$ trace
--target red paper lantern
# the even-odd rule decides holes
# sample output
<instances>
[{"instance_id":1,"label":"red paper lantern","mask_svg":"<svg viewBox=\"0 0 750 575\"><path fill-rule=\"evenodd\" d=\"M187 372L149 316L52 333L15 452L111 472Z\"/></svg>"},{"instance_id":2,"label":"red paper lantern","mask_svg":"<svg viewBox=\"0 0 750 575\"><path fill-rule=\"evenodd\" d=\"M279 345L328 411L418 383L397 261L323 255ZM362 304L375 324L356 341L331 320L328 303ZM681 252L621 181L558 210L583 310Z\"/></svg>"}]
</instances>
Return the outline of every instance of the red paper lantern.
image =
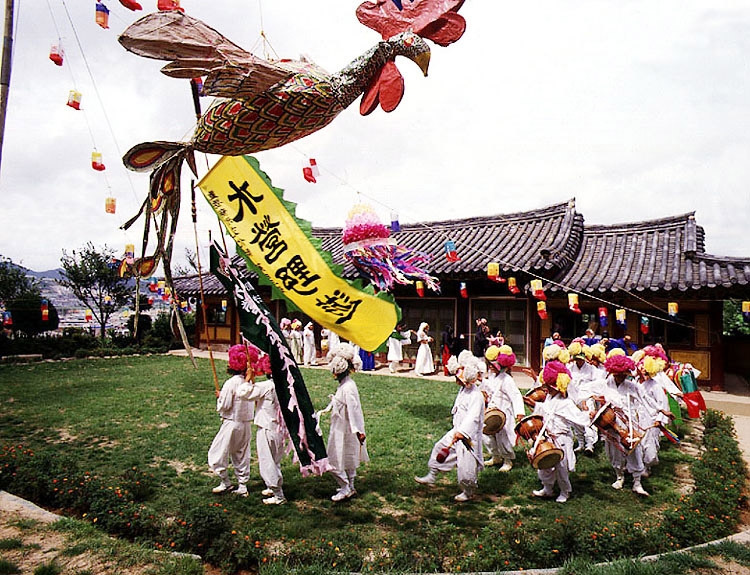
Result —
<instances>
[{"instance_id":1,"label":"red paper lantern","mask_svg":"<svg viewBox=\"0 0 750 575\"><path fill-rule=\"evenodd\" d=\"M419 280L417 281L416 282L416 290L419 296L420 297L424 297L424 292L425 286L423 281Z\"/></svg>"},{"instance_id":2,"label":"red paper lantern","mask_svg":"<svg viewBox=\"0 0 750 575\"><path fill-rule=\"evenodd\" d=\"M516 294L520 293L520 290L517 285L517 281L515 277L511 276L509 276L507 281L508 285L508 288L511 293Z\"/></svg>"},{"instance_id":3,"label":"red paper lantern","mask_svg":"<svg viewBox=\"0 0 750 575\"><path fill-rule=\"evenodd\" d=\"M544 292L541 279L534 279L536 280L531 280L530 284L532 292L535 298L542 300L546 300L546 296Z\"/></svg>"},{"instance_id":4,"label":"red paper lantern","mask_svg":"<svg viewBox=\"0 0 750 575\"><path fill-rule=\"evenodd\" d=\"M465 282L461 282L460 285L460 293L463 298L468 298L468 296L467 287Z\"/></svg>"},{"instance_id":5,"label":"red paper lantern","mask_svg":"<svg viewBox=\"0 0 750 575\"><path fill-rule=\"evenodd\" d=\"M581 314L582 312L579 306L579 298L578 294L570 293L572 294L568 294L569 309L576 313Z\"/></svg>"},{"instance_id":6,"label":"red paper lantern","mask_svg":"<svg viewBox=\"0 0 750 575\"><path fill-rule=\"evenodd\" d=\"M64 58L64 51L61 45L52 45L50 51L49 55L49 59L54 62L58 66L62 66Z\"/></svg>"}]
</instances>

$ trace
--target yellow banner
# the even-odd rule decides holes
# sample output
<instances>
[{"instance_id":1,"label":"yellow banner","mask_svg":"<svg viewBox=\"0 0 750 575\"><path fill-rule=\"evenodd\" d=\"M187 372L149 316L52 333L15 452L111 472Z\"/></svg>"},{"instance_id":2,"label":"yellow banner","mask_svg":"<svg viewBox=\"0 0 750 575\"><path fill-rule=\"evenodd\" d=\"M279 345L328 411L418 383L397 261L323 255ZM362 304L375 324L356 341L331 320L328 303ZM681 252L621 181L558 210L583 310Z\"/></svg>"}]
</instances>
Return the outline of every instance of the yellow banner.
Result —
<instances>
[{"instance_id":1,"label":"yellow banner","mask_svg":"<svg viewBox=\"0 0 750 575\"><path fill-rule=\"evenodd\" d=\"M369 351L374 350L390 336L398 319L398 311L394 302L358 289L334 273L285 206L254 158L238 156L224 156L198 184L204 195L239 246L251 260L274 284L282 293L314 321Z\"/></svg>"}]
</instances>

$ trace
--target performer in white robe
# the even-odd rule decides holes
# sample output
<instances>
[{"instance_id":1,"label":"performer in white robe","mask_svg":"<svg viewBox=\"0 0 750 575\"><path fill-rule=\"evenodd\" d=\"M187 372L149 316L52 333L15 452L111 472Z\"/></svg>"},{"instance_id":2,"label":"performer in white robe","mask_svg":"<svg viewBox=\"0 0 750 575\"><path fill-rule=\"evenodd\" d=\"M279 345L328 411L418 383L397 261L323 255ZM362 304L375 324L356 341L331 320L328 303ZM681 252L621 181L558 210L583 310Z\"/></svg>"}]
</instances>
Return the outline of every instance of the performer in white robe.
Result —
<instances>
[{"instance_id":1,"label":"performer in white robe","mask_svg":"<svg viewBox=\"0 0 750 575\"><path fill-rule=\"evenodd\" d=\"M296 319L291 322L290 343L291 341L290 347L295 360L298 365L303 365L302 336L302 325L300 320Z\"/></svg>"},{"instance_id":2,"label":"performer in white robe","mask_svg":"<svg viewBox=\"0 0 750 575\"><path fill-rule=\"evenodd\" d=\"M387 359L389 362L389 369L391 373L396 373L400 362L403 360L403 345L411 344L411 334L414 332L405 329L405 325L403 323L399 323L394 330L388 340L388 348Z\"/></svg>"},{"instance_id":3,"label":"performer in white robe","mask_svg":"<svg viewBox=\"0 0 750 575\"><path fill-rule=\"evenodd\" d=\"M435 484L438 472L449 472L456 466L458 484L461 492L454 497L457 502L464 502L472 499L476 490L478 473L483 469L483 462L481 457L482 433L484 414L484 398L476 384L478 371L475 365L471 364L457 370L456 381L461 386L453 406L453 427L434 446L429 459L427 476L415 477L416 482L428 485Z\"/></svg>"},{"instance_id":4,"label":"performer in white robe","mask_svg":"<svg viewBox=\"0 0 750 575\"><path fill-rule=\"evenodd\" d=\"M369 462L369 456L367 450L363 411L357 387L350 374L361 366L361 360L351 344L340 344L331 360L330 367L333 376L339 383L336 393L331 398L331 420L327 450L329 463L334 468L331 472L339 487L338 491L330 498L335 502L352 497L357 493L354 484L357 469L361 463Z\"/></svg>"},{"instance_id":5,"label":"performer in white robe","mask_svg":"<svg viewBox=\"0 0 750 575\"><path fill-rule=\"evenodd\" d=\"M591 353L591 357L587 359L595 371L594 381L599 380L603 380L607 378L608 374L604 365L605 360L606 362L606 349L604 345L600 343L598 343L589 347Z\"/></svg>"},{"instance_id":6,"label":"performer in white robe","mask_svg":"<svg viewBox=\"0 0 750 575\"><path fill-rule=\"evenodd\" d=\"M292 321L287 318L282 318L279 323L279 326L286 341L291 350L291 346L292 348L291 325Z\"/></svg>"},{"instance_id":7,"label":"performer in white robe","mask_svg":"<svg viewBox=\"0 0 750 575\"><path fill-rule=\"evenodd\" d=\"M417 341L420 345L417 355L415 363L414 371L416 375L428 375L434 373L435 369L433 360L432 351L429 344L434 340L429 334L429 324L423 321L420 325L416 335Z\"/></svg>"},{"instance_id":8,"label":"performer in white robe","mask_svg":"<svg viewBox=\"0 0 750 575\"><path fill-rule=\"evenodd\" d=\"M215 493L222 493L232 488L232 483L228 475L228 468L230 459L239 484L234 493L241 496L248 496L247 485L250 474L251 441L252 435L251 423L254 415L254 403L238 396L237 391L244 382L247 369L247 353L244 345L234 345L229 350L229 365L227 371L231 376L224 384L217 398L217 411L222 419L222 424L208 451L208 467L221 478L221 483L211 490Z\"/></svg>"},{"instance_id":9,"label":"performer in white robe","mask_svg":"<svg viewBox=\"0 0 750 575\"><path fill-rule=\"evenodd\" d=\"M605 364L609 375L603 388L603 399L611 404L612 408L617 408L628 416L633 426L642 427L640 419L647 410L642 395L642 387L630 377L635 365L632 359L622 354L609 356ZM649 496L642 485L641 479L645 471L643 460L643 446L641 441L626 454L617 446L622 446L618 438L605 435L605 450L616 475L616 480L611 486L618 491L624 486L625 471L633 475L633 491L640 495Z\"/></svg>"},{"instance_id":10,"label":"performer in white robe","mask_svg":"<svg viewBox=\"0 0 750 575\"><path fill-rule=\"evenodd\" d=\"M315 365L316 352L315 336L312 322L308 322L305 327L303 333L303 362L305 366Z\"/></svg>"},{"instance_id":11,"label":"performer in white robe","mask_svg":"<svg viewBox=\"0 0 750 575\"><path fill-rule=\"evenodd\" d=\"M563 363L558 360L548 361L542 374L542 379L548 394L544 401L535 403L534 414L543 416L545 434L563 453L562 459L550 469L538 469L538 475L543 487L532 492L534 496L547 498L554 496L554 486L556 482L560 490L556 502L565 503L573 490L568 473L575 471L576 457L573 448L573 426L586 426L591 418L579 409L570 398L566 396L567 387L570 381L570 373Z\"/></svg>"},{"instance_id":12,"label":"performer in white robe","mask_svg":"<svg viewBox=\"0 0 750 575\"><path fill-rule=\"evenodd\" d=\"M281 471L281 461L284 455L284 433L283 422L273 380L268 380L256 383L252 376L249 382L245 381L238 387L237 396L255 403L255 411L254 422L257 427L256 436L256 443L260 475L267 488L260 493L268 498L263 499L263 503L269 505L279 505L287 502L283 492L283 477Z\"/></svg>"},{"instance_id":13,"label":"performer in white robe","mask_svg":"<svg viewBox=\"0 0 750 575\"><path fill-rule=\"evenodd\" d=\"M587 352L591 356L591 350L579 340L574 340L568 348L572 360L567 366L571 375L571 381L568 386L567 393L571 400L583 411L594 410L595 406L592 397L592 383L599 378L599 373L587 360ZM598 434L595 426L574 426L574 431L577 441L576 452L585 449L588 454L593 454L595 445L598 439Z\"/></svg>"},{"instance_id":14,"label":"performer in white robe","mask_svg":"<svg viewBox=\"0 0 750 575\"><path fill-rule=\"evenodd\" d=\"M489 376L482 380L481 387L486 399L486 410L494 408L500 409L505 415L505 423L502 429L493 435L483 435L484 445L492 456L483 462L485 466L501 465L499 470L503 472L510 471L515 455L514 448L516 441L515 424L525 416L525 410L522 396L510 373L512 367L516 362L516 357L511 347L505 345L501 347L490 346L485 353L485 358L489 367Z\"/></svg>"}]
</instances>

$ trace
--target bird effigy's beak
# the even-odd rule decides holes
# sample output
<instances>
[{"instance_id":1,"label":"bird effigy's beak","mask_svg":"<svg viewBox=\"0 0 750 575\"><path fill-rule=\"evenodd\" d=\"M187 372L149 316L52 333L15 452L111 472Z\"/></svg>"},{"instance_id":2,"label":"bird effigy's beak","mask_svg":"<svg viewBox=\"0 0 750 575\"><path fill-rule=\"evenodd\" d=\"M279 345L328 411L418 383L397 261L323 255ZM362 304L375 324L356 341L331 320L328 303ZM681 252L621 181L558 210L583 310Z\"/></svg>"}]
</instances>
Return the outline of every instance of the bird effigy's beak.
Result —
<instances>
[{"instance_id":1,"label":"bird effigy's beak","mask_svg":"<svg viewBox=\"0 0 750 575\"><path fill-rule=\"evenodd\" d=\"M422 71L426 78L428 74L428 70L431 54L430 52L424 52L416 56L415 61L419 67Z\"/></svg>"}]
</instances>

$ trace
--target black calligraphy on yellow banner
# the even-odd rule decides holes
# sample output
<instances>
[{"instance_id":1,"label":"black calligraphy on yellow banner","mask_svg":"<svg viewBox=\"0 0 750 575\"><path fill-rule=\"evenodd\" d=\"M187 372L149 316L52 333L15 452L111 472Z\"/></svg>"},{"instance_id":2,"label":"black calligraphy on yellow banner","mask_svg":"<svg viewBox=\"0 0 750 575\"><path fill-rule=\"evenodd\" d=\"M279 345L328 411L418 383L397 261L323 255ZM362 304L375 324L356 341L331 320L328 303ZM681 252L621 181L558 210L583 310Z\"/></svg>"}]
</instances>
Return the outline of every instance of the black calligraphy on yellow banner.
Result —
<instances>
[{"instance_id":1,"label":"black calligraphy on yellow banner","mask_svg":"<svg viewBox=\"0 0 750 575\"><path fill-rule=\"evenodd\" d=\"M206 198L239 246L256 266L261 270L286 297L317 323L332 330L366 350L373 351L389 337L398 319L398 310L394 302L385 294L375 295L359 289L335 274L282 202L280 191L274 189L254 158L226 156L222 158L198 184Z\"/></svg>"}]
</instances>

